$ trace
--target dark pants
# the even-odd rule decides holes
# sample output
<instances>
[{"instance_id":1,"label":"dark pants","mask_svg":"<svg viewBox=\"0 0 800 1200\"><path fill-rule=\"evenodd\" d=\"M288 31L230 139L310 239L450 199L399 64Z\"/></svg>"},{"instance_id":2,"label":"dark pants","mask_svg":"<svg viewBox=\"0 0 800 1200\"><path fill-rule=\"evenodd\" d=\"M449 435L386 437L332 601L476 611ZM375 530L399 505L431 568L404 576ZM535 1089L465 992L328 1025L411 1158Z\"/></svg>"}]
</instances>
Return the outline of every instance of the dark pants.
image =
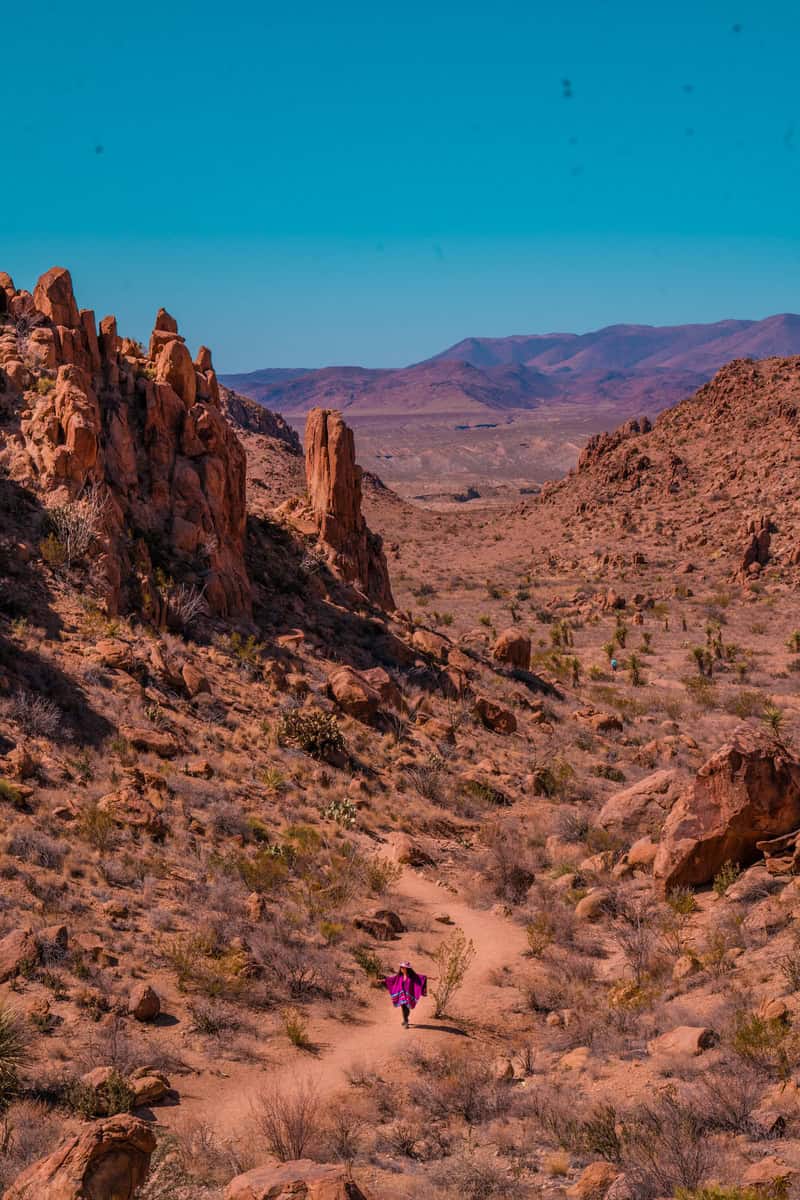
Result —
<instances>
[{"instance_id":1,"label":"dark pants","mask_svg":"<svg viewBox=\"0 0 800 1200\"><path fill-rule=\"evenodd\" d=\"M403 1019L403 1024L408 1024L409 1020L410 1008L408 1004L402 1004L401 1008Z\"/></svg>"}]
</instances>

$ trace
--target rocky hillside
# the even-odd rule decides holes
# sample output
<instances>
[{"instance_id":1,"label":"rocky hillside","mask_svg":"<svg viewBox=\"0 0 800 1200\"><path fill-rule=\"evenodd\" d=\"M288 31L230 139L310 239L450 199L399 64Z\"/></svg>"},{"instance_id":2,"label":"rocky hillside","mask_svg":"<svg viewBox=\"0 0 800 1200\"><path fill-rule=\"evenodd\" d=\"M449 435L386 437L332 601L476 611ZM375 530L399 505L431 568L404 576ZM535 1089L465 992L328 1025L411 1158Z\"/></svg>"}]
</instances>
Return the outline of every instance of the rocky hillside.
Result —
<instances>
[{"instance_id":1,"label":"rocky hillside","mask_svg":"<svg viewBox=\"0 0 800 1200\"><path fill-rule=\"evenodd\" d=\"M162 309L147 352L76 308L67 272L50 271L29 296L4 279L0 340L0 993L0 1184L8 1200L285 1200L302 1195L337 1200L542 1200L794 1200L800 1188L800 892L800 785L794 437L800 361L734 362L692 401L592 442L573 475L516 507L436 515L405 503L358 467L353 431L327 406L309 414L304 459L290 430L217 386L208 351L192 356ZM429 982L406 1030L381 981L408 959Z\"/></svg>"}]
</instances>

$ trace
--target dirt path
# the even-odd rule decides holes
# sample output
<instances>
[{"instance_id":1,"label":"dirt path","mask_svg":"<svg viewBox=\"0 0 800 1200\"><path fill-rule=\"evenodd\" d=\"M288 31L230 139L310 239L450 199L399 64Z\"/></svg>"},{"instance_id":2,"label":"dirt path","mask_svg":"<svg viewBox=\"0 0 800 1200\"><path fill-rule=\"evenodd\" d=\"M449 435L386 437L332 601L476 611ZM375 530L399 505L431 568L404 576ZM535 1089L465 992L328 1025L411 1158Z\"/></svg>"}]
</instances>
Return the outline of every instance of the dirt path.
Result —
<instances>
[{"instance_id":1,"label":"dirt path","mask_svg":"<svg viewBox=\"0 0 800 1200\"><path fill-rule=\"evenodd\" d=\"M227 1075L207 1073L178 1081L182 1101L175 1108L158 1110L158 1118L166 1125L176 1125L188 1116L208 1122L221 1138L242 1132L259 1092L277 1085L296 1086L311 1079L324 1095L333 1093L347 1083L347 1072L356 1064L383 1075L417 1038L438 1047L458 1041L466 1035L452 1023L433 1021L433 999L423 999L413 1013L411 1030L404 1030L385 990L374 990L352 1024L329 1019L311 1020L310 1035L320 1049L317 1055L281 1049L281 1061L270 1067L234 1066ZM455 1006L466 1021L484 1019L502 992L491 984L491 972L516 963L527 946L524 930L496 912L475 910L446 890L407 869L394 889L402 912L404 902L416 925L444 914L473 941L477 952ZM416 949L421 935L412 931L391 945L398 962L406 955L424 972L430 965ZM430 939L449 932L449 925L433 925Z\"/></svg>"}]
</instances>

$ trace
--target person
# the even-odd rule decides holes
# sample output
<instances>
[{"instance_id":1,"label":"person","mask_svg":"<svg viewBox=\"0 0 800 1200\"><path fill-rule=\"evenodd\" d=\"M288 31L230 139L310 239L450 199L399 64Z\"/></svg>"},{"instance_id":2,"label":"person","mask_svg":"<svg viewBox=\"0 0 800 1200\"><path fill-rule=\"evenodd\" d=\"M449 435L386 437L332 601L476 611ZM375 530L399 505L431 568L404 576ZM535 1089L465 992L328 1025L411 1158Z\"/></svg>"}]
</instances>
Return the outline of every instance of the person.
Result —
<instances>
[{"instance_id":1,"label":"person","mask_svg":"<svg viewBox=\"0 0 800 1200\"><path fill-rule=\"evenodd\" d=\"M610 664L612 672L616 672L618 665L616 658L612 658Z\"/></svg>"},{"instance_id":2,"label":"person","mask_svg":"<svg viewBox=\"0 0 800 1200\"><path fill-rule=\"evenodd\" d=\"M410 1011L415 1008L420 998L427 996L427 976L418 974L408 961L400 963L397 975L385 977L384 982L388 990L394 1006L402 1008L402 1028L408 1029Z\"/></svg>"}]
</instances>

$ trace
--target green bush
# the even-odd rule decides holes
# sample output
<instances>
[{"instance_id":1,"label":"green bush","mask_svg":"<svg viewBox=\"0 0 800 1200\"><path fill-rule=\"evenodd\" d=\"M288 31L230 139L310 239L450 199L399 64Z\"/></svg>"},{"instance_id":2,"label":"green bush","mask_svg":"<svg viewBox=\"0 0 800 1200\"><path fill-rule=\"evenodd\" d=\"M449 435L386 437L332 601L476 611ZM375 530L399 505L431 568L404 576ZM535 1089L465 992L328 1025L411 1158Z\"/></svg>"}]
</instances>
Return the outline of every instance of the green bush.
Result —
<instances>
[{"instance_id":1,"label":"green bush","mask_svg":"<svg viewBox=\"0 0 800 1200\"><path fill-rule=\"evenodd\" d=\"M67 1105L74 1113L90 1120L103 1116L112 1116L117 1114L130 1112L134 1105L135 1095L127 1080L115 1069L106 1081L98 1088L81 1080L75 1080L67 1086L64 1097Z\"/></svg>"}]
</instances>

